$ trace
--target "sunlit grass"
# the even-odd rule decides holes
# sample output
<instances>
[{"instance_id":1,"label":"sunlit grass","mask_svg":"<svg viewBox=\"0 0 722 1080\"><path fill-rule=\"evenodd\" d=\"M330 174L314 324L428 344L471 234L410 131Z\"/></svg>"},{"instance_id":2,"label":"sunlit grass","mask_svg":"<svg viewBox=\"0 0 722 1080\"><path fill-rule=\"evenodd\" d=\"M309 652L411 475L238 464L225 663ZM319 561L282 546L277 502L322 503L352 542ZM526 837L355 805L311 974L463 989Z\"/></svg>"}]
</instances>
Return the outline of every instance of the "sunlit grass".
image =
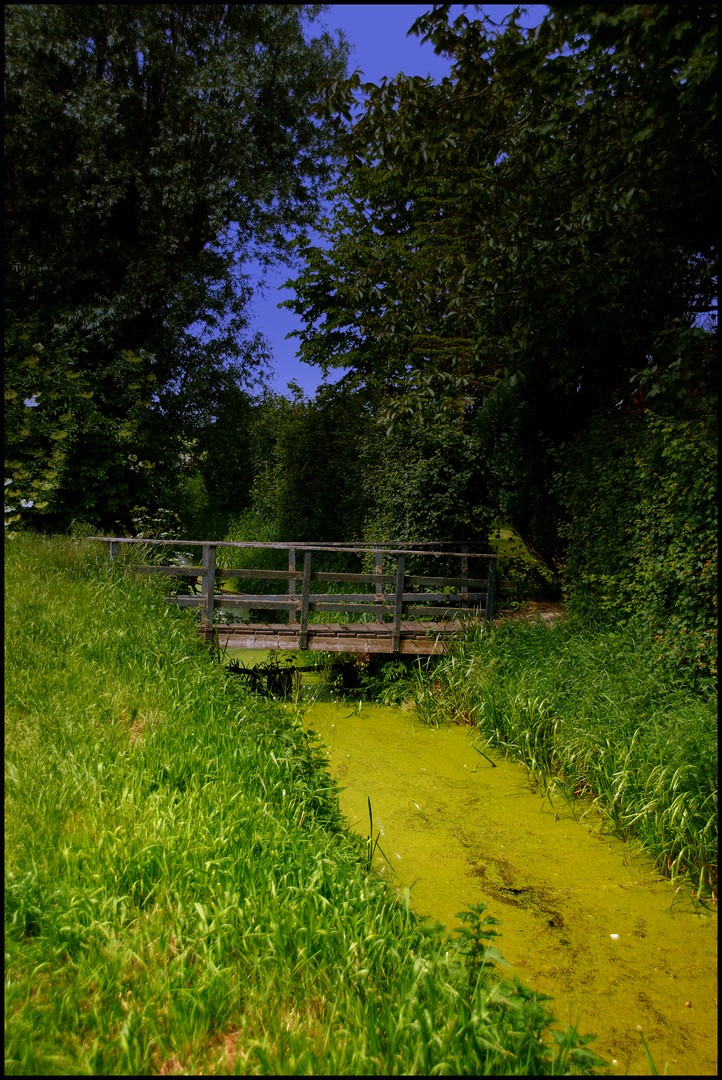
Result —
<instances>
[{"instance_id":1,"label":"sunlit grass","mask_svg":"<svg viewBox=\"0 0 722 1080\"><path fill-rule=\"evenodd\" d=\"M420 922L366 866L366 844L346 829L320 747L305 733L300 714L246 692L214 661L196 632L194 615L165 604L163 581L135 578L86 542L18 536L6 544L5 917L5 1071L9 1074L389 1074L534 1075L590 1071L596 1060L572 1029L552 1038L547 1006L529 988L503 981L484 933L484 917L469 915L470 934L445 939L441 927Z\"/></svg>"}]
</instances>

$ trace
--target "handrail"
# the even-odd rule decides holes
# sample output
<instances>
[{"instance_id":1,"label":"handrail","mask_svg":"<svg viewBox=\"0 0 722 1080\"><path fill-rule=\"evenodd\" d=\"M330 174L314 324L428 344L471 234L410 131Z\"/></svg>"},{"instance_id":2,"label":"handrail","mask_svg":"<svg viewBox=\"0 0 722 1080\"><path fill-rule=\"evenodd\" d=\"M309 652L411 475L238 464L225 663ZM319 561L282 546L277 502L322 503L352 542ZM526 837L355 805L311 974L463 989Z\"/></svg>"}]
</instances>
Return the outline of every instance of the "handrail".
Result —
<instances>
[{"instance_id":1,"label":"handrail","mask_svg":"<svg viewBox=\"0 0 722 1080\"><path fill-rule=\"evenodd\" d=\"M296 541L286 542L267 542L195 540L171 540L97 536L90 536L89 540L100 541L113 544L148 544L183 547L212 545L217 548L221 547L312 551L336 553L356 553L367 554L378 552L379 554L433 556L447 557L463 555L470 558L499 559L505 557L491 552L436 551L424 549L392 547L365 542L348 546L337 544L319 544Z\"/></svg>"}]
</instances>

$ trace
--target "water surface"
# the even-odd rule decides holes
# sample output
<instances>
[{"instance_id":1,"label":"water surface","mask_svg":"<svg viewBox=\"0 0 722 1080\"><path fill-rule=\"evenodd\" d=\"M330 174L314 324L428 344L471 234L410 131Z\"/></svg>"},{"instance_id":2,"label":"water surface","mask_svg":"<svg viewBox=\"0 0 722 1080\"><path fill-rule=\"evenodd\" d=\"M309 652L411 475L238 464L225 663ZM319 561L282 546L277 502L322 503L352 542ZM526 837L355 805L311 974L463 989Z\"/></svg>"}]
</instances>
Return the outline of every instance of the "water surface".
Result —
<instances>
[{"instance_id":1,"label":"water surface","mask_svg":"<svg viewBox=\"0 0 722 1080\"><path fill-rule=\"evenodd\" d=\"M305 726L318 732L327 747L330 771L343 785L339 803L351 826L364 836L369 836L368 798L383 853L394 868L393 885L400 893L409 888L412 908L445 924L448 930L459 924L456 915L470 903L487 902L489 914L500 920L498 948L525 984L554 998L549 1007L562 1025L578 1022L580 1032L598 1034L594 1050L609 1063L610 1074L651 1074L639 1034L642 1030L660 1074L717 1075L717 914L692 905L689 895L658 876L651 861L620 840L601 833L599 819L576 820L569 809L531 792L524 767L495 757L495 768L475 750L472 730L453 726L429 729L403 709L320 701L306 707ZM377 857L379 872L392 876L384 859Z\"/></svg>"}]
</instances>

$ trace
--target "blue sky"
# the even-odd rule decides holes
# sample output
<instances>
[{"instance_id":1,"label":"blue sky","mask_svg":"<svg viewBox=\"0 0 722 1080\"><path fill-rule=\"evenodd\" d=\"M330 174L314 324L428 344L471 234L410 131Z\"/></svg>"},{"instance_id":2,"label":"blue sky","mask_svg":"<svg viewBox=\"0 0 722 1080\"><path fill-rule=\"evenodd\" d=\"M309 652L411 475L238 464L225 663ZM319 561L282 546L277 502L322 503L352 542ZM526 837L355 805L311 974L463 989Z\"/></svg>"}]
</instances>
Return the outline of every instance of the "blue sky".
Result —
<instances>
[{"instance_id":1,"label":"blue sky","mask_svg":"<svg viewBox=\"0 0 722 1080\"><path fill-rule=\"evenodd\" d=\"M391 77L398 73L442 78L449 71L449 61L436 55L430 43L421 44L417 36L405 36L413 21L431 8L431 4L333 4L318 20L330 30L342 29L350 43L349 72L360 67L367 81L377 82L384 75ZM254 302L254 329L263 333L271 345L274 371L273 388L277 393L286 393L289 380L295 380L307 395L313 395L321 380L321 371L296 359L297 338L286 339L287 334L300 327L300 321L292 312L277 307L278 303L293 294L281 288L281 284L294 274L287 268L279 267L270 277L269 287ZM512 10L514 5L485 4L482 9L498 22ZM538 22L546 8L540 5L529 5L529 23ZM466 7L471 18L474 13L473 5L459 5L452 6L452 14L461 13Z\"/></svg>"}]
</instances>

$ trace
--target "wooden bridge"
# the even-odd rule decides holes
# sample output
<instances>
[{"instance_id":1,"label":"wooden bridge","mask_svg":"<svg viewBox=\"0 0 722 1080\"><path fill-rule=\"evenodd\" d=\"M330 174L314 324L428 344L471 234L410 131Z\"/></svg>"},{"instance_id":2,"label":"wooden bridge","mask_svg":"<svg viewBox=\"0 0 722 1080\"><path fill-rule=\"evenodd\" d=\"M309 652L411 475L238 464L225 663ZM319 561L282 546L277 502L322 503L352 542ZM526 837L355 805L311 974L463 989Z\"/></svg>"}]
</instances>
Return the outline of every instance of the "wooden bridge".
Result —
<instances>
[{"instance_id":1,"label":"wooden bridge","mask_svg":"<svg viewBox=\"0 0 722 1080\"><path fill-rule=\"evenodd\" d=\"M165 546L177 560L179 551L199 550L203 561L198 565L151 561L131 566L135 572L167 575L191 583L193 595L169 595L168 602L201 609L200 632L217 647L424 655L444 653L446 643L468 622L490 621L493 615L497 556L485 551L473 551L470 544L434 543L404 547L400 544L333 544L157 540L110 537L92 537L108 544L110 557L116 558L122 545L142 545L143 554L156 560ZM287 569L216 566L218 549L234 549L241 553L275 551L287 553ZM263 583L269 588L284 582L287 592L220 591L220 580L242 579L244 584ZM314 564L345 554L363 568L358 572L314 569ZM236 608L246 618L235 623L218 623L217 611ZM427 573L434 566L448 567L459 561L458 575ZM331 623L317 621L317 613L344 615L346 619ZM279 621L250 621L262 613ZM473 577L469 572L470 562L477 569ZM356 587L359 592L338 591Z\"/></svg>"}]
</instances>

